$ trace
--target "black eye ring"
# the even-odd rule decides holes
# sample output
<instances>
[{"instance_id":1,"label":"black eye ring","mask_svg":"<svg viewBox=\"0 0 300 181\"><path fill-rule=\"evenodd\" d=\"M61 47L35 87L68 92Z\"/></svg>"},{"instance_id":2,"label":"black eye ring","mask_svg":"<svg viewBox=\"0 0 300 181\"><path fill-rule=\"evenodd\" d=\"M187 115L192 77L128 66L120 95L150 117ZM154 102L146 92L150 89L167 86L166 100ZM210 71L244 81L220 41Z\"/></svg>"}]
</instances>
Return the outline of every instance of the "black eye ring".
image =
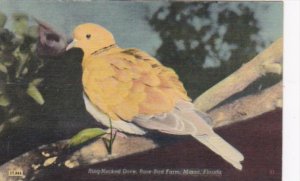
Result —
<instances>
[{"instance_id":1,"label":"black eye ring","mask_svg":"<svg viewBox=\"0 0 300 181\"><path fill-rule=\"evenodd\" d=\"M88 39L92 38L91 37L91 34L87 34L86 37Z\"/></svg>"}]
</instances>

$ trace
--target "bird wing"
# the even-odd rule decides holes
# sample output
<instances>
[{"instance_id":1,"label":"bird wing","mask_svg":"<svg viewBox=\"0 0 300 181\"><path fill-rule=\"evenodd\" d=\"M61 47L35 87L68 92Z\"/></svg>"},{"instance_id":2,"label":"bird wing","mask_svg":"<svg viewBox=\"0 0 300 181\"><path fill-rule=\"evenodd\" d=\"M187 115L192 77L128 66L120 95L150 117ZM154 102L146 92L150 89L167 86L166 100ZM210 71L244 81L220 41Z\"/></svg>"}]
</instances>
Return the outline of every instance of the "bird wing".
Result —
<instances>
[{"instance_id":1,"label":"bird wing","mask_svg":"<svg viewBox=\"0 0 300 181\"><path fill-rule=\"evenodd\" d=\"M94 55L87 58L90 60L85 60L85 63L83 73L83 84L85 92L93 104L106 114L113 120L123 120L130 121L135 117L141 115L156 115L172 111L175 106L177 101L182 100L190 101L190 100L186 92L175 71L162 65L160 62L146 53L137 49L123 49L119 51L103 55Z\"/></svg>"},{"instance_id":2,"label":"bird wing","mask_svg":"<svg viewBox=\"0 0 300 181\"><path fill-rule=\"evenodd\" d=\"M212 129L209 125L210 120L206 117L202 117L202 114L199 114L192 103L182 100L177 102L175 107L172 111L158 115L147 116L143 115L135 117L132 123L135 123L141 127L148 129L155 130L166 133L170 134L181 135L200 135L198 136L207 135L211 135L214 133Z\"/></svg>"}]
</instances>

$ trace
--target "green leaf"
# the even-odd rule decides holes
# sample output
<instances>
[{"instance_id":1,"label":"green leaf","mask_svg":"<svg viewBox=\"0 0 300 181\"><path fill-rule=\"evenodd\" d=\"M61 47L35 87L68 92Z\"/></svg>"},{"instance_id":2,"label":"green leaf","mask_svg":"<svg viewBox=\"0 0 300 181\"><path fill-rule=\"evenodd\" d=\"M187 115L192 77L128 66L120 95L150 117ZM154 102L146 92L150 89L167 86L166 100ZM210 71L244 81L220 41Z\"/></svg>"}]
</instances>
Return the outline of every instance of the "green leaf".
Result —
<instances>
[{"instance_id":1,"label":"green leaf","mask_svg":"<svg viewBox=\"0 0 300 181\"><path fill-rule=\"evenodd\" d=\"M23 72L20 74L25 75L28 73L28 68L26 66L22 71Z\"/></svg>"},{"instance_id":2,"label":"green leaf","mask_svg":"<svg viewBox=\"0 0 300 181\"><path fill-rule=\"evenodd\" d=\"M18 116L13 117L9 119L9 122L14 123L15 123L21 120L22 118L22 117L18 115Z\"/></svg>"},{"instance_id":3,"label":"green leaf","mask_svg":"<svg viewBox=\"0 0 300 181\"><path fill-rule=\"evenodd\" d=\"M41 82L45 79L41 78L37 78L33 80L31 82L29 82L35 86L37 86L41 84Z\"/></svg>"},{"instance_id":4,"label":"green leaf","mask_svg":"<svg viewBox=\"0 0 300 181\"><path fill-rule=\"evenodd\" d=\"M14 13L13 16L13 26L14 30L17 35L24 35L28 32L29 24L29 18L27 14L21 13Z\"/></svg>"},{"instance_id":5,"label":"green leaf","mask_svg":"<svg viewBox=\"0 0 300 181\"><path fill-rule=\"evenodd\" d=\"M0 65L0 72L7 73L7 69L6 66L4 66L1 62Z\"/></svg>"},{"instance_id":6,"label":"green leaf","mask_svg":"<svg viewBox=\"0 0 300 181\"><path fill-rule=\"evenodd\" d=\"M33 83L29 83L29 85L27 89L26 93L35 100L38 104L43 105L45 101L44 101L43 97L37 88Z\"/></svg>"},{"instance_id":7,"label":"green leaf","mask_svg":"<svg viewBox=\"0 0 300 181\"><path fill-rule=\"evenodd\" d=\"M11 103L10 102L9 98L5 95L0 95L0 106L6 107L7 106Z\"/></svg>"},{"instance_id":8,"label":"green leaf","mask_svg":"<svg viewBox=\"0 0 300 181\"><path fill-rule=\"evenodd\" d=\"M69 146L72 147L77 146L86 142L94 138L105 135L106 133L105 131L99 128L88 128L81 131L71 138L69 142Z\"/></svg>"},{"instance_id":9,"label":"green leaf","mask_svg":"<svg viewBox=\"0 0 300 181\"><path fill-rule=\"evenodd\" d=\"M26 63L29 59L29 54L27 53L21 53L20 48L19 46L13 53L13 55L16 59L18 62L16 71L15 76L17 78L19 78L24 68Z\"/></svg>"},{"instance_id":10,"label":"green leaf","mask_svg":"<svg viewBox=\"0 0 300 181\"><path fill-rule=\"evenodd\" d=\"M7 19L6 15L1 12L0 13L0 28L4 27L5 23L6 23Z\"/></svg>"},{"instance_id":11,"label":"green leaf","mask_svg":"<svg viewBox=\"0 0 300 181\"><path fill-rule=\"evenodd\" d=\"M34 25L33 26L29 26L28 31L28 36L32 37L33 38L38 38L39 35L38 26Z\"/></svg>"}]
</instances>

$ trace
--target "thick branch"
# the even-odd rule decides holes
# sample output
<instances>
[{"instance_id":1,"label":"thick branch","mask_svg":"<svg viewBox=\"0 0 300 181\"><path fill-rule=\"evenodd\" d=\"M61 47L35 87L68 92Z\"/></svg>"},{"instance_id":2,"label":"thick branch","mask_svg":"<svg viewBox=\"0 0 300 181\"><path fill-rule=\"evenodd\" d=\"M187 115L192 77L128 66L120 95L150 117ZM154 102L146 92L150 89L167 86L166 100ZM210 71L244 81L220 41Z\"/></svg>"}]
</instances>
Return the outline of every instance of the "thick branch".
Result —
<instances>
[{"instance_id":1,"label":"thick branch","mask_svg":"<svg viewBox=\"0 0 300 181\"><path fill-rule=\"evenodd\" d=\"M222 106L212 110L207 113L211 116L213 122L213 127L217 127L248 119L262 114L273 110L279 107L282 107L282 81L271 87L266 89L258 94L246 96L231 103Z\"/></svg>"},{"instance_id":2,"label":"thick branch","mask_svg":"<svg viewBox=\"0 0 300 181\"><path fill-rule=\"evenodd\" d=\"M220 82L209 89L197 98L194 102L198 110L206 112L214 107L226 99L235 94L242 91L250 84L266 73L274 73L281 74L282 70L282 61L283 43L283 39L281 38L275 42L268 48L254 58L249 62L245 64L239 69L235 72Z\"/></svg>"},{"instance_id":3,"label":"thick branch","mask_svg":"<svg viewBox=\"0 0 300 181\"><path fill-rule=\"evenodd\" d=\"M101 138L79 149L73 151L67 148L68 144L68 140L61 141L51 144L42 146L32 151L26 153L6 163L0 167L0 180L29 180L45 174L52 168L74 168L79 166L90 165L96 163L118 158L152 149L158 146L151 140L143 137L133 136L126 137L128 138L116 137L113 146L113 154L109 155L102 139ZM24 176L22 177L13 177L8 175L11 170L22 171Z\"/></svg>"}]
</instances>

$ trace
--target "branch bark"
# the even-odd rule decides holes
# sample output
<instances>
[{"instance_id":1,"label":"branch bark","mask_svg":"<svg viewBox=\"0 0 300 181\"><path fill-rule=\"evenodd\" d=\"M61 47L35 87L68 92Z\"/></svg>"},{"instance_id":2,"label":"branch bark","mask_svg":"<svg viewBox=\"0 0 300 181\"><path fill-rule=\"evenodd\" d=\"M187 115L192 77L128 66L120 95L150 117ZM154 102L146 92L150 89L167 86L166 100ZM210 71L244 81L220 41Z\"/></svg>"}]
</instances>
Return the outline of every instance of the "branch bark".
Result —
<instances>
[{"instance_id":1,"label":"branch bark","mask_svg":"<svg viewBox=\"0 0 300 181\"><path fill-rule=\"evenodd\" d=\"M208 112L213 121L213 126L218 127L230 124L236 122L245 120L262 114L282 107L282 81L265 90L257 94L246 96L240 99L233 101L232 103L226 104L213 110Z\"/></svg>"},{"instance_id":2,"label":"branch bark","mask_svg":"<svg viewBox=\"0 0 300 181\"><path fill-rule=\"evenodd\" d=\"M217 105L231 96L237 93L242 91L250 84L259 78L267 73L274 73L281 74L282 70L283 41L283 39L281 38L274 42L271 46L255 57L249 62L245 64L239 69L235 72L220 82L209 89L197 98L194 102L197 109L201 111L206 112L213 108Z\"/></svg>"},{"instance_id":3,"label":"branch bark","mask_svg":"<svg viewBox=\"0 0 300 181\"><path fill-rule=\"evenodd\" d=\"M48 145L44 145L32 151L26 153L6 163L0 167L0 180L11 180L9 181L18 180L33 180L48 174L49 170L57 168L64 169L77 168L75 167L88 165L122 157L136 153L142 152L156 148L158 146L152 140L143 137L135 136L129 136L126 138L124 138L117 136L114 142L113 147L113 154L109 155L102 139L98 139L76 150L68 149L68 140L64 140L54 143ZM16 176L14 177L9 175L9 171L15 171L23 174L21 176Z\"/></svg>"}]
</instances>

